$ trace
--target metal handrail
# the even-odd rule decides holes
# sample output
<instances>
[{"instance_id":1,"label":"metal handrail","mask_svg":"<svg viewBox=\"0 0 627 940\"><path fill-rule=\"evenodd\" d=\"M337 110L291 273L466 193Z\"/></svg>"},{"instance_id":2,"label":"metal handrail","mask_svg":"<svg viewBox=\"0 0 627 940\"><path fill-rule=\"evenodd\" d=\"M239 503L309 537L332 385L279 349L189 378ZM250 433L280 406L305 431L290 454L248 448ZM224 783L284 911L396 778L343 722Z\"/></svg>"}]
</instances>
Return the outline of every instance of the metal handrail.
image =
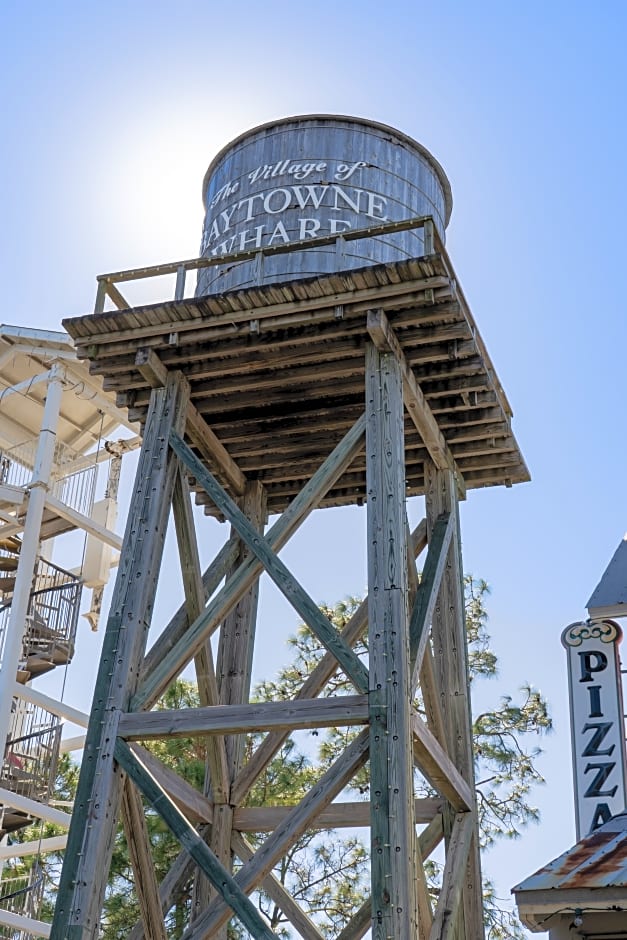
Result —
<instances>
[{"instance_id":1,"label":"metal handrail","mask_svg":"<svg viewBox=\"0 0 627 940\"><path fill-rule=\"evenodd\" d=\"M45 734L56 730L62 726L63 722L56 722L35 732L15 738L7 738L5 749L18 743L40 737Z\"/></svg>"},{"instance_id":2,"label":"metal handrail","mask_svg":"<svg viewBox=\"0 0 627 940\"><path fill-rule=\"evenodd\" d=\"M177 274L174 300L182 300L185 292L185 278L188 271L217 266L255 260L261 261L265 258L297 251L305 251L329 245L342 246L344 242L377 237L388 234L422 228L424 232L424 256L443 250L443 244L431 214L359 229L350 229L337 234L319 236L289 243L246 250L209 258L201 257L156 265L119 271L97 276L98 288L94 313L103 313L107 295L118 309L128 309L130 305L115 285L117 283L167 275Z\"/></svg>"}]
</instances>

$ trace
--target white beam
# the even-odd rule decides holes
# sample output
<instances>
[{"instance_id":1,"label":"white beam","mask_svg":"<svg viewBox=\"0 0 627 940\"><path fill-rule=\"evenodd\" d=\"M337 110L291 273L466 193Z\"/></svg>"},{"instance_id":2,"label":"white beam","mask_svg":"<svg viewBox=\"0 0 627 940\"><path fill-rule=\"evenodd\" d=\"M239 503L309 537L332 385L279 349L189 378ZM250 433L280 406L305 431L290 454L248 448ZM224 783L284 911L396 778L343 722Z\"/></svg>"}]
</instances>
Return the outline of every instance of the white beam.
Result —
<instances>
[{"instance_id":1,"label":"white beam","mask_svg":"<svg viewBox=\"0 0 627 940\"><path fill-rule=\"evenodd\" d=\"M50 837L45 839L19 843L12 843L9 845L0 845L0 860L5 860L11 858L24 857L33 854L45 853L63 850L67 842L67 834Z\"/></svg>"},{"instance_id":2,"label":"white beam","mask_svg":"<svg viewBox=\"0 0 627 940\"><path fill-rule=\"evenodd\" d=\"M30 686L15 682L14 685L13 695L21 698L30 703L43 708L48 711L57 716L65 719L73 723L86 728L88 724L89 718L88 714L65 703L59 701Z\"/></svg>"},{"instance_id":3,"label":"white beam","mask_svg":"<svg viewBox=\"0 0 627 940\"><path fill-rule=\"evenodd\" d=\"M60 744L60 753L67 753L84 749L86 734L75 736L75 737L63 739Z\"/></svg>"},{"instance_id":4,"label":"white beam","mask_svg":"<svg viewBox=\"0 0 627 940\"><path fill-rule=\"evenodd\" d=\"M65 519L73 524L78 528L89 533L101 541L120 551L122 547L123 541L122 537L95 522L89 517L67 506L55 497L47 493L46 498L46 506L60 517Z\"/></svg>"},{"instance_id":5,"label":"white beam","mask_svg":"<svg viewBox=\"0 0 627 940\"><path fill-rule=\"evenodd\" d=\"M51 925L43 922L26 917L4 910L0 909L0 923L11 928L22 931L31 936L49 938L51 934Z\"/></svg>"},{"instance_id":6,"label":"white beam","mask_svg":"<svg viewBox=\"0 0 627 940\"><path fill-rule=\"evenodd\" d=\"M27 395L31 388L47 381L50 373L48 369L47 371L30 377L12 386L5 387L0 393L0 404L10 397L16 394L23 394Z\"/></svg>"},{"instance_id":7,"label":"white beam","mask_svg":"<svg viewBox=\"0 0 627 940\"><path fill-rule=\"evenodd\" d=\"M65 828L69 828L71 819L71 815L39 802L19 795L10 790L4 788L0 788L0 805L4 806L8 806L35 818L44 819L49 822L59 825Z\"/></svg>"}]
</instances>

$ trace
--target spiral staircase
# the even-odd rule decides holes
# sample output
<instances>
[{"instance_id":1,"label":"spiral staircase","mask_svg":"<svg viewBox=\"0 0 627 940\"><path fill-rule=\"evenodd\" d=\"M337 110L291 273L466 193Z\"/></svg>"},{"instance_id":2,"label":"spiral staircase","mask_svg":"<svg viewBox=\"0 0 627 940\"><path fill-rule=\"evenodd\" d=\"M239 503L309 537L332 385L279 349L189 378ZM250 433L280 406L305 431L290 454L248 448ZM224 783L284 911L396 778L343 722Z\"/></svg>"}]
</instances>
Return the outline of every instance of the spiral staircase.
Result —
<instances>
[{"instance_id":1,"label":"spiral staircase","mask_svg":"<svg viewBox=\"0 0 627 940\"><path fill-rule=\"evenodd\" d=\"M58 851L66 841L63 834L45 838L43 830L47 822L65 827L70 813L54 804L54 787L60 753L81 747L81 739L63 737L67 722L86 724L78 709L40 690L40 679L56 670L66 670L71 664L81 632L80 619L86 589L92 589L91 606L83 613L93 630L97 625L102 594L121 539L114 531L121 455L139 444L137 436L111 442L110 435L123 425L125 434L136 432L75 355L67 334L0 325L0 740L4 740L0 766L0 938L19 940L49 936L49 925L41 919L48 878L43 860L47 851ZM83 537L61 540L62 536L82 530ZM105 477L104 498L98 498ZM25 829L34 825L35 838Z\"/></svg>"}]
</instances>

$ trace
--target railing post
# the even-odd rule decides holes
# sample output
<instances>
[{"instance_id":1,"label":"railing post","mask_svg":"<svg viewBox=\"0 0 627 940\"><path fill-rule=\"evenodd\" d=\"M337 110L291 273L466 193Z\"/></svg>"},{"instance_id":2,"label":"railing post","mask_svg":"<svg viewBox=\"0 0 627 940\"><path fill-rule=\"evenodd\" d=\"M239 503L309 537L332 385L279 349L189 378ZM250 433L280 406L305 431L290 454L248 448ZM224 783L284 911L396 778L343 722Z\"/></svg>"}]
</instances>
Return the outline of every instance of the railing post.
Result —
<instances>
[{"instance_id":1,"label":"railing post","mask_svg":"<svg viewBox=\"0 0 627 940\"><path fill-rule=\"evenodd\" d=\"M434 254L435 250L435 246L434 225L433 220L430 218L424 220L423 235L424 255L426 256Z\"/></svg>"},{"instance_id":2,"label":"railing post","mask_svg":"<svg viewBox=\"0 0 627 940\"><path fill-rule=\"evenodd\" d=\"M186 266L182 263L177 270L174 301L179 301L183 300L185 293L186 274L187 272Z\"/></svg>"},{"instance_id":3,"label":"railing post","mask_svg":"<svg viewBox=\"0 0 627 940\"><path fill-rule=\"evenodd\" d=\"M340 271L344 269L345 261L345 257L346 241L343 235L338 235L335 245L336 271Z\"/></svg>"},{"instance_id":4,"label":"railing post","mask_svg":"<svg viewBox=\"0 0 627 940\"><path fill-rule=\"evenodd\" d=\"M104 308L106 299L106 283L104 278L99 278L98 283L97 292L94 309L94 314L98 314L104 312Z\"/></svg>"},{"instance_id":5,"label":"railing post","mask_svg":"<svg viewBox=\"0 0 627 940\"><path fill-rule=\"evenodd\" d=\"M30 491L29 500L15 582L13 598L7 628L6 639L0 667L0 746L3 752L9 728L14 685L22 650L23 637L26 627L33 573L39 548L40 531L54 458L57 429L63 389L63 369L55 363L51 369Z\"/></svg>"}]
</instances>

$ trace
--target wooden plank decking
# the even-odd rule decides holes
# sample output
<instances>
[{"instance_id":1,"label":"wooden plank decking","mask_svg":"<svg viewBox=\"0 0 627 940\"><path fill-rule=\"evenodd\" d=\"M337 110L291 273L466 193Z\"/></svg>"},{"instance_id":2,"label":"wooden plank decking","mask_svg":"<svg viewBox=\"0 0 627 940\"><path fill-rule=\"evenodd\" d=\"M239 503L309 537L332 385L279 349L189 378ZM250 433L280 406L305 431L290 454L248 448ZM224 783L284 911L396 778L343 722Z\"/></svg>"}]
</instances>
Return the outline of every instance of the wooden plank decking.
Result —
<instances>
[{"instance_id":1,"label":"wooden plank decking","mask_svg":"<svg viewBox=\"0 0 627 940\"><path fill-rule=\"evenodd\" d=\"M103 376L105 390L116 391L118 405L128 408L129 419L145 422L151 388L144 366L148 349L169 369L180 369L190 383L192 403L245 476L265 484L269 512L281 512L364 409L364 349L368 340L367 313L372 308L383 311L468 488L511 484L528 480L530 476L511 429L511 409L444 250L426 257L227 293L83 316L63 321L76 343L78 355L90 359L90 372ZM407 495L423 493L427 449L410 415L405 415ZM359 454L328 493L322 505L348 504L365 501L365 453ZM229 490L229 479L217 471L218 478ZM201 491L199 502L210 502Z\"/></svg>"}]
</instances>

